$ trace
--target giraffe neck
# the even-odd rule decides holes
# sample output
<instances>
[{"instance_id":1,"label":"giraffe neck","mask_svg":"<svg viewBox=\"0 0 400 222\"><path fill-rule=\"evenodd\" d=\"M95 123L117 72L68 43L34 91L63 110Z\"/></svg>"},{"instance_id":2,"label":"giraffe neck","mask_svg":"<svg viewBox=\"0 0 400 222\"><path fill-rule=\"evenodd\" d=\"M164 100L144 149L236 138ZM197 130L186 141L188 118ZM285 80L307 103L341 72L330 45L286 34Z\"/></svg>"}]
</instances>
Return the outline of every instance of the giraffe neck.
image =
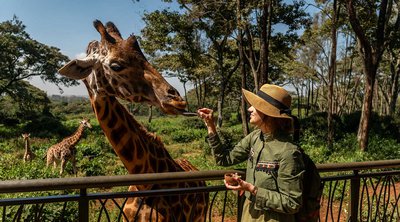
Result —
<instances>
[{"instance_id":1,"label":"giraffe neck","mask_svg":"<svg viewBox=\"0 0 400 222\"><path fill-rule=\"evenodd\" d=\"M141 124L136 121L123 105L119 103L115 97L94 95L90 95L91 104L101 127L116 153L119 157L130 174L145 173L166 172L183 171L172 158L158 137L153 134L148 132Z\"/></svg>"},{"instance_id":2,"label":"giraffe neck","mask_svg":"<svg viewBox=\"0 0 400 222\"><path fill-rule=\"evenodd\" d=\"M81 138L83 134L84 129L84 125L82 124L80 124L78 128L75 132L74 134L73 134L69 137L63 140L66 142L73 148L75 144L79 143L78 142Z\"/></svg>"},{"instance_id":3,"label":"giraffe neck","mask_svg":"<svg viewBox=\"0 0 400 222\"><path fill-rule=\"evenodd\" d=\"M28 153L30 150L30 144L29 139L25 139L25 149Z\"/></svg>"}]
</instances>

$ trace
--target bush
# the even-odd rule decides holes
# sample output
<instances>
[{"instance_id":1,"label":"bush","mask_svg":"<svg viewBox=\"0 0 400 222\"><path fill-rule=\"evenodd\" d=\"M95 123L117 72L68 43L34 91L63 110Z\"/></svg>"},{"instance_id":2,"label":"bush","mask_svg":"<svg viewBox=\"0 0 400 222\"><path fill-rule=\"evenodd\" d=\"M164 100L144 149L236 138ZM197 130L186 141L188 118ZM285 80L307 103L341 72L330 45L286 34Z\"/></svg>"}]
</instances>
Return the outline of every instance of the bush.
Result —
<instances>
[{"instance_id":1,"label":"bush","mask_svg":"<svg viewBox=\"0 0 400 222\"><path fill-rule=\"evenodd\" d=\"M42 115L35 118L26 123L26 125L22 128L23 132L30 132L32 136L33 135L37 137L45 138L46 137L63 136L67 136L70 131L68 131L66 127L62 124L60 120L50 116L46 116Z\"/></svg>"},{"instance_id":2,"label":"bush","mask_svg":"<svg viewBox=\"0 0 400 222\"><path fill-rule=\"evenodd\" d=\"M171 137L174 142L181 143L187 143L191 142L195 140L201 139L205 137L205 133L204 130L192 129L187 129L182 131L183 130L175 131L176 132L171 135Z\"/></svg>"},{"instance_id":3,"label":"bush","mask_svg":"<svg viewBox=\"0 0 400 222\"><path fill-rule=\"evenodd\" d=\"M206 129L205 125L202 119L196 117L194 118L188 118L183 120L184 124L185 129L186 128L193 129L199 129L206 130Z\"/></svg>"}]
</instances>

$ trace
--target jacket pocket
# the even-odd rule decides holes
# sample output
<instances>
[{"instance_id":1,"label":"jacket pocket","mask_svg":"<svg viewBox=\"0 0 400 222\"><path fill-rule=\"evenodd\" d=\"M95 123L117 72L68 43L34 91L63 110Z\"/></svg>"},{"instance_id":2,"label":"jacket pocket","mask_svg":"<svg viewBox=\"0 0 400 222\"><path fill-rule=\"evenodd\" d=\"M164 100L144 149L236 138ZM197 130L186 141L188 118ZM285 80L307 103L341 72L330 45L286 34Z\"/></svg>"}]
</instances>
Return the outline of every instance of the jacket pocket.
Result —
<instances>
[{"instance_id":1,"label":"jacket pocket","mask_svg":"<svg viewBox=\"0 0 400 222\"><path fill-rule=\"evenodd\" d=\"M279 162L275 161L260 161L255 165L255 170L256 186L275 191L277 190L277 178L279 166Z\"/></svg>"}]
</instances>

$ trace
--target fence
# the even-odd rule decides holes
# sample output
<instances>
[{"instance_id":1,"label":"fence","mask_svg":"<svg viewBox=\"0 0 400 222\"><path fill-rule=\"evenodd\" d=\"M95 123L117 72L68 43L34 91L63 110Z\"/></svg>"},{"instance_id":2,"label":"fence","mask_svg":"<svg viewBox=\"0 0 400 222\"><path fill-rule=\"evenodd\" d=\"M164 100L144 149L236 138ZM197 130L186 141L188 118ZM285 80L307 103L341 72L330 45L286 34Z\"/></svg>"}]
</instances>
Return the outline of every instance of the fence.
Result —
<instances>
[{"instance_id":1,"label":"fence","mask_svg":"<svg viewBox=\"0 0 400 222\"><path fill-rule=\"evenodd\" d=\"M129 197L139 197L144 198L164 196L175 196L190 193L208 193L210 198L207 215L205 215L206 221L236 221L240 216L240 202L241 198L232 191L227 191L221 182L224 174L230 172L244 173L240 170L215 170L211 171L184 172L114 176L105 176L74 178L5 181L0 181L0 214L2 221L122 221L126 216L122 210ZM400 185L397 181L400 171L395 169L400 167L400 160L385 160L379 161L327 164L316 165L323 176L324 194L321 202L320 221L400 221L399 202L400 197L399 192ZM146 191L127 192L127 186L136 185L178 183L183 181L206 181L208 185L204 187L163 189Z\"/></svg>"}]
</instances>

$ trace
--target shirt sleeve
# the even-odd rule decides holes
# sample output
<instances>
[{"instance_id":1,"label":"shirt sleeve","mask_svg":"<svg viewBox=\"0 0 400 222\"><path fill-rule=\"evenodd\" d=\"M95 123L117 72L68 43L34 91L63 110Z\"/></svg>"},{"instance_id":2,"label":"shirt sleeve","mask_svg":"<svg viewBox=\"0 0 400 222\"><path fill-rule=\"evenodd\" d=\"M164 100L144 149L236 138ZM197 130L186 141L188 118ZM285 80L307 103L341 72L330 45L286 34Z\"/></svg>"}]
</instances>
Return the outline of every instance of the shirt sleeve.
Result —
<instances>
[{"instance_id":1,"label":"shirt sleeve","mask_svg":"<svg viewBox=\"0 0 400 222\"><path fill-rule=\"evenodd\" d=\"M241 140L238 144L233 147L230 147L222 143L218 135L219 134L214 134L207 138L210 146L211 146L212 153L215 159L217 165L224 166L229 166L234 165L240 163L244 161L248 158L251 145L251 140L253 133L251 133Z\"/></svg>"},{"instance_id":2,"label":"shirt sleeve","mask_svg":"<svg viewBox=\"0 0 400 222\"><path fill-rule=\"evenodd\" d=\"M302 159L301 152L296 149L291 149L283 153L278 172L276 180L277 186L277 190L270 190L259 187L256 196L256 200L255 208L258 210L271 210L283 213L292 214L297 213L302 203L303 178L304 170L304 165Z\"/></svg>"}]
</instances>

